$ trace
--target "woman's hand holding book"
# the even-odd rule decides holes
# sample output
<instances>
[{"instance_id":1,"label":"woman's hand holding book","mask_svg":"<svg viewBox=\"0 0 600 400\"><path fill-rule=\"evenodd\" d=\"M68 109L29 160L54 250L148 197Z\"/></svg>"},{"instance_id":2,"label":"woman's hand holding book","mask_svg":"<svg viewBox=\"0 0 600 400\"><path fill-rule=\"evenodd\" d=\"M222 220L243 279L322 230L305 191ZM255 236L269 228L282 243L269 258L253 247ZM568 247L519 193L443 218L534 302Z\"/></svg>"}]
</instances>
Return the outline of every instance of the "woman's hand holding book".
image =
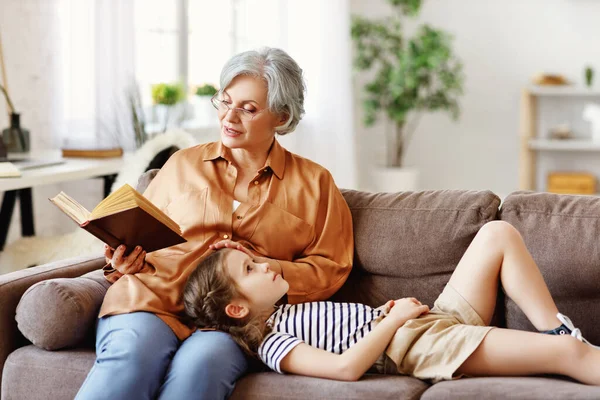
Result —
<instances>
[{"instance_id":1,"label":"woman's hand holding book","mask_svg":"<svg viewBox=\"0 0 600 400\"><path fill-rule=\"evenodd\" d=\"M114 249L107 245L105 245L105 254L106 262L111 264L113 268L120 272L122 274L134 274L141 271L145 264L145 260L146 252L139 245L125 257L126 246L121 245Z\"/></svg>"}]
</instances>

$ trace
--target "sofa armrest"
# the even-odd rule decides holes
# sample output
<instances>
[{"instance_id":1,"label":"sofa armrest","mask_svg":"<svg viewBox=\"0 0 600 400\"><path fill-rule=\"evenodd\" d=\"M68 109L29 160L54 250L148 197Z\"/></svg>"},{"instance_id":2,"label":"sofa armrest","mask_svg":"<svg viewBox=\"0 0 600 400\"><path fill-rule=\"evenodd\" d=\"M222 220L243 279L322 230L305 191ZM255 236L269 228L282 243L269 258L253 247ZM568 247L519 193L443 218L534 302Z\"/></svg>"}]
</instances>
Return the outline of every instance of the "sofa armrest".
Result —
<instances>
[{"instance_id":1,"label":"sofa armrest","mask_svg":"<svg viewBox=\"0 0 600 400\"><path fill-rule=\"evenodd\" d=\"M101 268L106 264L103 256L84 256L50 263L39 266L21 270L6 274L0 276L0 371L2 371L5 362L10 353L28 343L18 330L15 316L17 306L24 292L33 285L41 281L56 278L69 278L76 277Z\"/></svg>"}]
</instances>

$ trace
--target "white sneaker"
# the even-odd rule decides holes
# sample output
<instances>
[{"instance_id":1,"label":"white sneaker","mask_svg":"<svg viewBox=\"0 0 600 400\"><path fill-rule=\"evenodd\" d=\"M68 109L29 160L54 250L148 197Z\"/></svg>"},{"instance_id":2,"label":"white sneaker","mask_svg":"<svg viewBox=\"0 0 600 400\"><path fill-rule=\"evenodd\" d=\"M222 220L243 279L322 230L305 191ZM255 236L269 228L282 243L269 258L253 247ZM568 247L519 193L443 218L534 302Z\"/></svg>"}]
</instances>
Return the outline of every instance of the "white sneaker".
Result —
<instances>
[{"instance_id":1,"label":"white sneaker","mask_svg":"<svg viewBox=\"0 0 600 400\"><path fill-rule=\"evenodd\" d=\"M564 327L565 327L571 332L566 332L577 339L597 349L600 349L600 346L596 346L592 344L583 337L580 329L575 327L571 320L566 316L558 312L557 317ZM564 334L562 330L557 334Z\"/></svg>"}]
</instances>

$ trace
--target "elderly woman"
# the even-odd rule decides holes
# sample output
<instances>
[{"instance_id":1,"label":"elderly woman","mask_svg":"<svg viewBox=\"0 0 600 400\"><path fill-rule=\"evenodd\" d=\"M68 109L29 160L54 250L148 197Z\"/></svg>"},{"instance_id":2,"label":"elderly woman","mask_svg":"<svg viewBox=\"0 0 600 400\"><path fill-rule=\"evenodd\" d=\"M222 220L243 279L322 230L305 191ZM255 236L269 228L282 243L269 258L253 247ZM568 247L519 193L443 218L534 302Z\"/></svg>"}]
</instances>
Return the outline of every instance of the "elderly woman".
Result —
<instances>
[{"instance_id":1,"label":"elderly woman","mask_svg":"<svg viewBox=\"0 0 600 400\"><path fill-rule=\"evenodd\" d=\"M283 135L293 131L303 116L304 85L300 66L282 50L267 48L235 55L223 68L220 79L221 89L213 99L220 123L220 141L181 150L171 157L152 181L144 195L179 224L188 242L145 255L144 249L136 249L126 257L123 246L105 251L110 264L105 267L106 278L113 283L104 299L97 328L96 361L78 394L79 399L226 398L231 394L236 380L246 371L248 359L227 333L216 331L195 331L183 321L182 291L189 275L200 261L215 248L243 246L291 283L286 301L293 303L326 299L338 290L350 273L353 254L352 220L348 207L328 171L317 164L287 151L277 141L276 134Z\"/></svg>"}]
</instances>

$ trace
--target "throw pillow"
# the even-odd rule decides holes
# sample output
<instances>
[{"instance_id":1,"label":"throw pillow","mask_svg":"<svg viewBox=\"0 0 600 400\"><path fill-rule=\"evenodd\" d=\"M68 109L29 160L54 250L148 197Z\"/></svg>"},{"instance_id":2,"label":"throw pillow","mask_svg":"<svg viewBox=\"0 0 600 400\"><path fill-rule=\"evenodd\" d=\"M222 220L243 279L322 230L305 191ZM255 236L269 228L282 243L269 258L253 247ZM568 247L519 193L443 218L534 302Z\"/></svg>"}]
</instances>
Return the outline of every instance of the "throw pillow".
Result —
<instances>
[{"instance_id":1,"label":"throw pillow","mask_svg":"<svg viewBox=\"0 0 600 400\"><path fill-rule=\"evenodd\" d=\"M60 278L43 281L31 286L23 295L16 309L16 319L19 329L24 336L36 346L48 350L53 350L80 345L89 334L93 335L97 316L105 294L110 284L104 277L102 270L96 270L77 278Z\"/></svg>"}]
</instances>

